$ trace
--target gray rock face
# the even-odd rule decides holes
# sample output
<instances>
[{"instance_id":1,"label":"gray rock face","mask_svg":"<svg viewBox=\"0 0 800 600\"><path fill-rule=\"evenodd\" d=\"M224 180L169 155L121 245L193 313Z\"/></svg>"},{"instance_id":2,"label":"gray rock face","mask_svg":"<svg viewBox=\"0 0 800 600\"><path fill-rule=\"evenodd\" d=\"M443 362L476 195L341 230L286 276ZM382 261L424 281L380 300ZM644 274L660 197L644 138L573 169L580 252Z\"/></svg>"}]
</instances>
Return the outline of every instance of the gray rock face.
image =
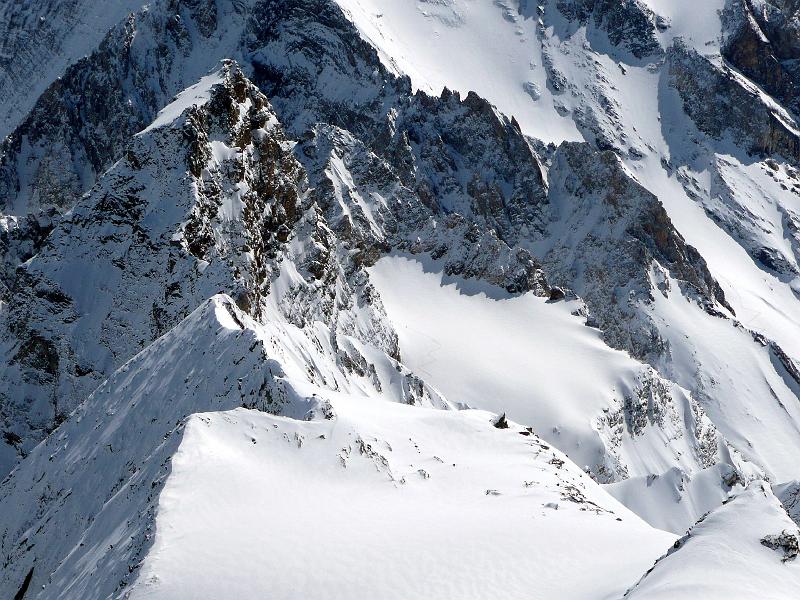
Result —
<instances>
[{"instance_id":1,"label":"gray rock face","mask_svg":"<svg viewBox=\"0 0 800 600\"><path fill-rule=\"evenodd\" d=\"M791 116L778 106L771 105L761 97L757 88L723 64L718 64L702 56L677 38L667 54L669 85L677 90L683 102L683 108L701 131L716 139L728 138L751 153L763 156L777 154L796 162L800 157L800 138L796 124Z\"/></svg>"},{"instance_id":2,"label":"gray rock face","mask_svg":"<svg viewBox=\"0 0 800 600\"><path fill-rule=\"evenodd\" d=\"M18 272L3 319L6 339L12 340L2 378L3 427L27 441L18 448L23 452L41 435L54 427L116 366L176 324L198 304L223 288L254 314L259 315L277 253L301 216L304 176L265 98L234 67L226 67L205 106L188 108L180 128L164 127L134 137L123 158L53 230L33 260ZM214 157L214 150L228 147L231 156Z\"/></svg>"},{"instance_id":3,"label":"gray rock face","mask_svg":"<svg viewBox=\"0 0 800 600\"><path fill-rule=\"evenodd\" d=\"M779 100L796 114L800 108L800 69L798 62L800 55L800 4L793 0L778 1L750 0L732 0L726 8L724 19L726 27L722 55L741 72L763 87L765 91Z\"/></svg>"},{"instance_id":4,"label":"gray rock face","mask_svg":"<svg viewBox=\"0 0 800 600\"><path fill-rule=\"evenodd\" d=\"M71 63L92 52L108 30L125 17L126 13L141 8L139 0L115 0L99 3L88 0L66 0L29 2L24 0L10 0L0 5L0 96L3 100L0 110L0 140L18 125L51 82L61 75Z\"/></svg>"},{"instance_id":5,"label":"gray rock face","mask_svg":"<svg viewBox=\"0 0 800 600\"><path fill-rule=\"evenodd\" d=\"M794 560L800 553L800 540L797 533L785 530L778 534L770 534L761 539L761 544L779 553L782 557L782 562L786 562Z\"/></svg>"},{"instance_id":6,"label":"gray rock face","mask_svg":"<svg viewBox=\"0 0 800 600\"><path fill-rule=\"evenodd\" d=\"M14 216L0 217L0 291L0 297L7 299L16 277L16 269L18 265L33 257L52 229L59 216L58 212L54 208L36 213Z\"/></svg>"},{"instance_id":7,"label":"gray rock face","mask_svg":"<svg viewBox=\"0 0 800 600\"><path fill-rule=\"evenodd\" d=\"M364 144L342 129L320 124L300 144L298 156L308 171L314 199L325 215L326 220L338 237L350 247L356 264L369 266L388 251L393 250L415 254L427 254L439 262L447 274L482 279L514 293L531 290L540 295L546 292L547 284L540 265L526 249L510 246L498 237L497 233L476 217L466 217L459 213L444 211L436 202L432 203L429 189L415 189L413 178L407 186L392 161L398 156L379 156L369 151ZM468 203L471 198L465 189L459 189L457 198Z\"/></svg>"},{"instance_id":8,"label":"gray rock face","mask_svg":"<svg viewBox=\"0 0 800 600\"><path fill-rule=\"evenodd\" d=\"M471 92L463 101L459 94L445 90L439 99L417 94L406 109L399 113L389 147L404 183L417 191L427 204L444 213L457 213L480 222L512 246L543 231L542 213L546 199L546 189L541 165L516 123L498 115L490 104Z\"/></svg>"},{"instance_id":9,"label":"gray rock face","mask_svg":"<svg viewBox=\"0 0 800 600\"><path fill-rule=\"evenodd\" d=\"M773 491L781 503L790 518L800 526L800 481L792 481L774 486Z\"/></svg>"},{"instance_id":10,"label":"gray rock face","mask_svg":"<svg viewBox=\"0 0 800 600\"><path fill-rule=\"evenodd\" d=\"M639 0L557 0L557 7L564 16L583 25L591 24L606 35L612 46L620 48L628 52L637 59L662 55L663 51L657 37L656 32L667 28L668 24L663 18L657 15L645 4Z\"/></svg>"},{"instance_id":11,"label":"gray rock face","mask_svg":"<svg viewBox=\"0 0 800 600\"><path fill-rule=\"evenodd\" d=\"M641 303L649 303L656 291L650 282L651 269L663 270L682 283L683 293L695 299L710 312L715 313L717 304L728 307L724 294L708 270L704 260L694 248L688 245L674 227L659 200L633 179L613 152L596 152L588 144L564 143L556 152L549 172L550 188L551 220L549 239L542 247L542 259L547 272L555 283L571 287L586 300L589 311L610 345L628 350L641 359L652 360L665 350L654 328L636 307Z\"/></svg>"},{"instance_id":12,"label":"gray rock face","mask_svg":"<svg viewBox=\"0 0 800 600\"><path fill-rule=\"evenodd\" d=\"M398 97L411 95L411 83L407 77L394 77L382 64L374 48L365 42L337 5L325 0L257 0L252 10L242 42L244 64L254 82L270 99L290 135L297 137L317 123L324 122L349 131L375 151L373 143L387 134L389 111L397 105Z\"/></svg>"},{"instance_id":13,"label":"gray rock face","mask_svg":"<svg viewBox=\"0 0 800 600\"><path fill-rule=\"evenodd\" d=\"M71 67L42 94L29 114L2 144L0 151L0 206L6 213L17 214L48 206L68 208L93 184L97 176L120 157L129 137L152 120L158 110L175 94L195 81L218 61L214 58L197 63L195 56L201 46L213 43L212 35L221 36L223 32L213 30L216 14L215 3L207 0L183 2L174 10L160 4L149 10L133 14L112 29L94 52Z\"/></svg>"}]
</instances>

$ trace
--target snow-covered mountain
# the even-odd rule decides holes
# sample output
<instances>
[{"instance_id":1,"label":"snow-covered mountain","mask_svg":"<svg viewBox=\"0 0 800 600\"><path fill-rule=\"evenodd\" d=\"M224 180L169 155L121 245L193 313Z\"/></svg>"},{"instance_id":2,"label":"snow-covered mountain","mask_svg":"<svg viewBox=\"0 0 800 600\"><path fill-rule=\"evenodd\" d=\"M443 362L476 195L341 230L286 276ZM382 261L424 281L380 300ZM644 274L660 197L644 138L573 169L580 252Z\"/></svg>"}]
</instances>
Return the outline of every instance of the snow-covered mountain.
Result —
<instances>
[{"instance_id":1,"label":"snow-covered mountain","mask_svg":"<svg viewBox=\"0 0 800 600\"><path fill-rule=\"evenodd\" d=\"M0 472L0 597L25 598L413 597L446 598L795 597L800 496L800 91L800 6L789 0L501 0L156 0L149 2L13 1L0 7L0 98L3 140L0 146Z\"/></svg>"}]
</instances>

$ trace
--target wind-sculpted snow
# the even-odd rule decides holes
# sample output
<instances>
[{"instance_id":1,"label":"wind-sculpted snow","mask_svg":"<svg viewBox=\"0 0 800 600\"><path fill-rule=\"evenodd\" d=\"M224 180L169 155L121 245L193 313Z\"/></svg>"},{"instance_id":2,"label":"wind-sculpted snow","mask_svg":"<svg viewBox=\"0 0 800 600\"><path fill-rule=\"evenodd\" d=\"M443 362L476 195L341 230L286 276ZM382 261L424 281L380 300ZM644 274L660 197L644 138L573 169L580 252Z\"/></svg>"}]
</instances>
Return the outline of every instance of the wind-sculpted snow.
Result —
<instances>
[{"instance_id":1,"label":"wind-sculpted snow","mask_svg":"<svg viewBox=\"0 0 800 600\"><path fill-rule=\"evenodd\" d=\"M346 373L339 371L340 391L319 384L336 371L332 363L323 378L308 372L306 364L324 365L327 356L296 326L258 325L225 295L208 300L172 330L122 366L5 480L0 488L3 570L0 591L10 598L32 571L29 598L102 598L122 594L133 581L139 582L132 597L169 597L193 587L192 597L215 597L234 583L226 580L224 556L238 564L240 592L279 587L287 593L302 581L308 564L324 557L330 571L305 583L309 594L323 587L343 593L394 588L359 556L371 555L376 538L367 521L392 516L387 537L407 540L391 551L429 556L443 570L437 578L444 594L470 589L566 590L564 575L554 575L549 564L562 564L562 545L572 547L576 536L587 539L586 554L569 559L569 594L580 596L605 568L594 556L593 544L613 543L618 550L605 555L618 571L602 585L616 593L672 540L668 535L651 529L609 497L564 456L520 426L496 429L496 415L475 411L455 413L397 404L398 410L383 404L405 389L403 379L381 369L382 394L352 378L348 393ZM467 584L466 572L453 571L458 554L444 543L449 531L461 532L452 542L472 544L486 561L521 561L511 577ZM282 413L284 418L250 415L245 411L200 414L190 419L187 433L185 417L196 411L223 411L240 406ZM258 537L258 549L246 550L241 534L256 527L272 534ZM502 553L487 541L501 528L512 532ZM431 589L421 574L414 578L416 560L392 577L408 577ZM318 540L288 553L280 549L299 536ZM553 537L544 553L529 552L532 540ZM340 530L366 534L363 540L351 535L343 548ZM354 581L353 560L368 570ZM627 537L637 540L636 549L616 542ZM180 531L181 546L170 541L174 531ZM520 519L530 524L524 529L510 527ZM448 528L434 527L450 514ZM264 507L279 520L264 519ZM498 522L497 505L507 506Z\"/></svg>"},{"instance_id":2,"label":"wind-sculpted snow","mask_svg":"<svg viewBox=\"0 0 800 600\"><path fill-rule=\"evenodd\" d=\"M625 594L626 598L740 598L770 597L775 598L792 598L800 585L800 564L796 560L800 546L800 533L768 486L762 482L753 482L743 491L703 518L662 557L644 577Z\"/></svg>"},{"instance_id":3,"label":"wind-sculpted snow","mask_svg":"<svg viewBox=\"0 0 800 600\"><path fill-rule=\"evenodd\" d=\"M224 410L242 406L278 411L283 408L298 417L315 406L314 400L299 399L279 381L285 375L281 365L269 356L272 351L268 339L255 331L255 324L237 309L229 297L219 296L204 303L178 326L122 366L81 405L76 412L26 459L0 486L0 541L4 563L0 580L0 596L11 598L17 592L29 570L33 569L32 588L26 597L67 598L104 598L121 589L136 572L135 567L152 542L154 513L162 484L169 471L169 461L183 436L184 418L197 410Z\"/></svg>"},{"instance_id":4,"label":"wind-sculpted snow","mask_svg":"<svg viewBox=\"0 0 800 600\"><path fill-rule=\"evenodd\" d=\"M678 533L754 481L766 479L795 519L800 441L800 128L797 124L797 3L793 0L542 0L277 0L113 2L104 12L82 0L7 3L0 11L0 123L10 132L0 151L0 472L18 467L3 489L5 593L102 597L137 579L142 558L149 569L136 594L175 595L173 585L205 585L184 573L220 574L217 565L188 566L187 553L204 544L175 545L171 528L196 528L195 516L174 505L188 487L207 490L209 519L216 501L252 511L242 494L258 464L279 478L284 460L303 482L303 497L314 497L314 482L333 480L330 450L383 425L400 462L367 441L350 451L393 473L410 464L422 483L437 479L386 420L396 419L478 464L490 455L492 470L510 474L517 444L557 447L650 525ZM494 555L513 550L511 577L478 579L453 562L430 522L405 519L417 539L400 546L441 569L441 594L559 595L550 576L575 545L607 553L609 528L576 529L559 517L544 529L509 504L508 545L493 544ZM142 539L160 491L114 495L122 463L84 468L77 454L53 453L66 433L85 456L100 456L103 436L124 435L131 460L153 481L180 438L155 424L137 447L101 404L143 406L132 430L145 430L147 406L137 390L159 395L163 382L180 401L172 429L189 413L249 407L285 414L282 418L236 412L194 418L172 494L163 498L166 537L155 555ZM313 565L326 561L337 574L335 594L368 595L403 573L414 581L431 581L425 570L375 568L353 582L353 560L330 557L328 527L303 528ZM509 494L477 475L410 497L394 515L422 514L441 495L475 508L476 523L494 522L482 511ZM618 567L580 577L568 562L569 593L586 598L589 579L617 598L645 568L614 545ZM398 507L360 470L354 489L370 490L330 518L337 527L359 532L353 514L374 515L372 497ZM205 483L222 475L196 467L202 441L248 466L240 472L220 462L231 487L217 490ZM217 406L191 392L192 368L164 349L172 345L198 364L226 399ZM209 360L197 344L218 347L232 334L205 336L203 323L259 340L251 355L233 347ZM489 529L434 510L437 520L483 552ZM307 581L311 595L325 579L283 557L271 582ZM471 453L469 437L449 434L479 418L474 443L500 434L496 454ZM249 427L271 431L276 426L290 437L304 435L303 448L238 434ZM758 552L791 553L791 537L778 530L761 535ZM264 381L271 398L252 402L228 385L241 366L245 395ZM72 512L88 481L104 491L84 503L99 519ZM213 533L234 557L243 524ZM542 533L553 557L533 559L526 536ZM612 500L582 475L581 494L604 507ZM272 495L280 507L317 515L282 489ZM117 386L130 360L140 360L136 390ZM248 562L239 584L261 590L264 575ZM63 545L54 532L62 508L69 524ZM637 521L640 539L670 541ZM560 454L544 470L574 470ZM347 431L321 431L336 421L337 405ZM99 499L105 493L119 507L103 514ZM373 547L358 535L352 557ZM171 359L187 375L163 376ZM772 587L772 566L753 560ZM479 500L463 493L474 484L484 490ZM484 571L509 570L486 557ZM504 413L449 413L469 407ZM92 405L93 430L81 429ZM251 494L265 502L266 484ZM395 539L403 525L384 529Z\"/></svg>"},{"instance_id":5,"label":"wind-sculpted snow","mask_svg":"<svg viewBox=\"0 0 800 600\"><path fill-rule=\"evenodd\" d=\"M511 421L505 430L492 426L498 416L482 411L437 411L328 393L335 415L332 419L304 422L242 410L195 414L189 421L159 501L155 541L130 596L132 600L186 597L201 599L227 597L424 598L551 597L576 598L621 596L627 582L675 537L649 528L604 493L562 454Z\"/></svg>"},{"instance_id":6,"label":"wind-sculpted snow","mask_svg":"<svg viewBox=\"0 0 800 600\"><path fill-rule=\"evenodd\" d=\"M2 597L12 597L32 567L34 587L42 598L104 598L120 592L138 575L139 564L152 543L154 516L163 481L170 471L170 460L181 440L186 417L194 412L242 407L282 414L294 420L333 419L336 413L326 395L333 390L358 396L361 403L393 402L448 409L446 401L390 358L373 348L361 348L368 361L365 372L345 361L348 356L360 357L358 340L341 339L338 355L332 350L324 333L277 322L260 325L238 308L229 296L218 295L203 303L173 329L125 363L7 477L0 488L0 540L4 562L0 590ZM232 490L240 497L244 490Z\"/></svg>"},{"instance_id":7,"label":"wind-sculpted snow","mask_svg":"<svg viewBox=\"0 0 800 600\"><path fill-rule=\"evenodd\" d=\"M382 258L369 272L384 301L388 317L396 325L404 363L440 389L449 398L456 398L472 406L504 414L533 428L550 443L566 452L578 464L600 482L618 481L630 477L656 477L673 465L688 479L718 461L733 462L721 437L688 392L659 378L653 369L603 345L597 331L584 326L579 302L549 303L530 294L519 298L487 285L444 276L436 263L423 263L399 257ZM703 513L689 510L687 517L675 529L681 531ZM736 469L728 464L720 469L731 474ZM713 485L726 497L719 479Z\"/></svg>"}]
</instances>

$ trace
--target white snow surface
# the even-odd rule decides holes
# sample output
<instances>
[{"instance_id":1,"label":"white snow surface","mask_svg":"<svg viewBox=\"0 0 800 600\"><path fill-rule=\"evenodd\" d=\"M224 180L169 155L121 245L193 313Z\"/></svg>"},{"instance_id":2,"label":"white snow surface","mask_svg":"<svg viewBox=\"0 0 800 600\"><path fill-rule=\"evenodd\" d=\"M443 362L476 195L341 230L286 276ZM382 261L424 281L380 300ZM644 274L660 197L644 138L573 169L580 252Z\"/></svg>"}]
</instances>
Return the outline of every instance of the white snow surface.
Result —
<instances>
[{"instance_id":1,"label":"white snow surface","mask_svg":"<svg viewBox=\"0 0 800 600\"><path fill-rule=\"evenodd\" d=\"M211 92L211 88L222 81L221 71L218 70L201 78L197 83L192 85L181 92L165 107L159 112L156 118L150 125L140 132L140 135L154 129L170 125L180 117L185 110L193 106L203 106L210 98Z\"/></svg>"},{"instance_id":2,"label":"white snow surface","mask_svg":"<svg viewBox=\"0 0 800 600\"><path fill-rule=\"evenodd\" d=\"M25 598L175 598L268 597L483 598L495 593L510 597L617 598L676 537L652 528L607 494L567 457L512 421L506 429L495 428L496 415L479 410L451 411L415 406L339 392L314 384L304 364L321 364L325 355L296 327L276 332L254 323L225 296L216 296L114 373L63 426L36 448L0 486L2 552L16 559L0 576L0 593L10 598L31 568L49 574ZM282 417L235 407L268 402L271 396L283 397Z\"/></svg>"},{"instance_id":3,"label":"white snow surface","mask_svg":"<svg viewBox=\"0 0 800 600\"><path fill-rule=\"evenodd\" d=\"M365 39L375 46L386 65L397 73L409 75L415 88L437 95L446 87L465 93L474 91L517 119L523 130L547 142L582 139L572 120L559 114L554 107L554 98L546 83L546 76L537 35L537 20L531 15L521 16L509 0L449 0L438 2L410 0L336 0L348 14Z\"/></svg>"},{"instance_id":4,"label":"white snow surface","mask_svg":"<svg viewBox=\"0 0 800 600\"><path fill-rule=\"evenodd\" d=\"M680 546L661 559L655 566L626 596L633 599L661 600L680 598L722 600L760 598L779 599L796 597L800 584L800 562L795 558L784 560L784 553L761 544L764 538L785 533L796 537L800 534L768 486L762 482L752 482L745 491L711 513L691 529L688 535L681 540Z\"/></svg>"},{"instance_id":5,"label":"white snow surface","mask_svg":"<svg viewBox=\"0 0 800 600\"><path fill-rule=\"evenodd\" d=\"M531 436L520 435L521 428L495 429L492 414L481 411L442 411L395 404L379 404L338 394L328 394L337 415L330 421L303 422L242 410L196 414L189 420L181 447L172 460L172 473L159 501L155 543L145 562L131 599L203 598L453 598L615 598L675 537L653 529L616 503L568 460L562 468L553 463L566 458ZM564 493L574 488L586 496L586 503L564 500Z\"/></svg>"},{"instance_id":6,"label":"white snow surface","mask_svg":"<svg viewBox=\"0 0 800 600\"><path fill-rule=\"evenodd\" d=\"M226 410L261 400L262 386L272 364L261 353L263 341L248 318L237 310L229 297L217 296L202 304L180 324L126 363L90 396L62 426L34 449L0 486L0 542L5 556L15 556L14 563L0 571L0 597L9 598L19 589L29 567L45 575L46 585L25 595L27 599L109 598L124 577L130 577L140 552L149 546L152 513L162 480L169 472L168 460L179 444L185 417L198 410ZM301 401L293 405L302 413L314 404Z\"/></svg>"},{"instance_id":7,"label":"white snow surface","mask_svg":"<svg viewBox=\"0 0 800 600\"><path fill-rule=\"evenodd\" d=\"M451 400L498 413L507 413L510 418L533 427L536 432L570 456L579 465L594 473L598 465L619 459L630 476L657 474L679 467L685 475L702 470L695 445L666 421L663 427L648 427L640 436L614 435L607 423L608 414L618 412L625 397L632 396L651 372L649 368L604 344L597 330L584 326L584 318L571 314L579 307L577 302L550 303L532 294L513 297L491 286L444 276L434 264L400 256L391 256L380 259L369 272L398 334L403 362ZM678 429L692 416L688 408L688 393L677 386L669 387L676 409ZM661 522L674 531L682 531L704 512L690 509L685 519Z\"/></svg>"}]
</instances>

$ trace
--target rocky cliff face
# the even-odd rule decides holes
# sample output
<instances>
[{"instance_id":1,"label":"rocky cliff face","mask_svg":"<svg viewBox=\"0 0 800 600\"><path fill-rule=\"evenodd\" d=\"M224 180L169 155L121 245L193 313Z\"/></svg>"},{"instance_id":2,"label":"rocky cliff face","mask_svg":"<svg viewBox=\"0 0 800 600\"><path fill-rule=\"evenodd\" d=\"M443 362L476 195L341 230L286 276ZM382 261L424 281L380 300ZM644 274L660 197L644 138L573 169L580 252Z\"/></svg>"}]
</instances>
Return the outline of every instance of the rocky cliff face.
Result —
<instances>
[{"instance_id":1,"label":"rocky cliff face","mask_svg":"<svg viewBox=\"0 0 800 600\"><path fill-rule=\"evenodd\" d=\"M405 187L392 168L341 130L320 125L295 153L268 101L232 64L183 92L150 127L133 137L123 156L58 224L36 255L17 273L6 316L6 334L14 339L3 381L7 429L22 440L14 445L22 453L59 422L118 365L176 324L201 300L222 289L231 295L242 309L258 319L279 317L301 327L318 320L329 324L333 352L348 368L369 374L370 367L349 341L341 348L338 336L351 336L399 359L395 334L380 314L380 299L370 294L363 268L389 249L430 253L447 260L446 267L453 274L483 278L515 292L533 290L543 295L549 290L537 262L524 249L512 250L486 223L426 205L427 195ZM484 110L483 118L504 133L506 127L493 112ZM420 384L409 387L409 401L430 395ZM273 284L282 288L277 308L269 298ZM457 100L448 107L458 116L463 107ZM314 186L310 191L307 172L298 157L308 165ZM501 134L497 153L509 152ZM536 166L528 145L521 151ZM456 192L470 199L466 187ZM481 252L471 245L482 239ZM526 144L517 131L517 143Z\"/></svg>"},{"instance_id":2,"label":"rocky cliff face","mask_svg":"<svg viewBox=\"0 0 800 600\"><path fill-rule=\"evenodd\" d=\"M3 553L14 566L3 585L13 592L36 560L66 582L80 554L80 534L107 510L99 504L86 514L69 497L70 484L92 488L85 461L67 460L67 479L39 484L46 452L89 434L78 425L88 413L102 431L106 393L151 405L172 357L195 336L209 347L191 346L192 361L220 363L220 382L184 361L169 382L181 405L164 417L143 455L116 457L113 469L129 466L135 502L118 509L138 512L114 561L114 582L102 582L104 595L126 586L146 551L157 493L138 494L159 477L177 447L169 439L190 412L247 407L300 419L334 419L336 413L323 394L342 394L442 409L464 408L459 398L446 398L404 362L403 336L424 335L399 329L390 317L369 270L384 257L401 254L486 302L535 297L600 330L595 341L628 369L581 406L580 421L592 434L562 442L596 450L581 468L634 506L636 497L678 499L684 513L665 523L689 523L751 478L790 479L800 445L798 353L790 310L800 296L800 214L791 200L800 194L795 77L797 7L793 3L730 2L715 37L704 45L639 0L494 3L525 49L536 53L525 70L526 102L552 102L553 115L570 120L576 138L546 144L491 102L468 90L421 91L396 69L385 41L357 29L353 13L330 0L162 1L120 17L40 93L0 148L0 362L0 472L24 465L3 489L0 503L41 495L44 502L2 529ZM16 35L3 41L1 94L29 61L46 61L70 46L68 28L95 13L87 4L72 2L45 10L39 46ZM43 556L16 541L35 523L44 528L37 545L49 545L55 535L39 514L52 509L71 521L70 543ZM444 36L471 17L458 2L444 2L435 11ZM14 3L8 30L32 23L32 12ZM11 124L23 104L17 99L4 118ZM90 455L101 446L99 432L85 448ZM119 427L108 434L121 443L130 438ZM124 375L129 364L138 364L135 382ZM725 269L727 256L744 274ZM116 498L104 479L105 501ZM562 406L554 393L552 415Z\"/></svg>"},{"instance_id":3,"label":"rocky cliff face","mask_svg":"<svg viewBox=\"0 0 800 600\"><path fill-rule=\"evenodd\" d=\"M67 0L62 2L33 3L22 0L13 0L0 6L0 95L4 100L0 113L0 139L4 137L16 128L51 82L60 76L72 61L92 52L108 31L129 13L141 8L141 3L135 0L115 0L102 5L86 0Z\"/></svg>"},{"instance_id":4,"label":"rocky cliff face","mask_svg":"<svg viewBox=\"0 0 800 600\"><path fill-rule=\"evenodd\" d=\"M656 14L644 3L639 0L625 0L621 2L606 0L558 0L557 5L560 12L569 19L584 26L590 24L607 37L609 43L627 53L636 59L652 58L664 53L657 36L657 32L665 30L668 26L667 20Z\"/></svg>"},{"instance_id":5,"label":"rocky cliff face","mask_svg":"<svg viewBox=\"0 0 800 600\"><path fill-rule=\"evenodd\" d=\"M635 181L616 155L609 151L598 153L586 144L564 144L556 151L550 171L551 232L542 250L547 272L556 283L573 288L587 303L593 322L602 329L609 344L632 351L632 355L655 362L667 349L651 321L641 313L641 305L651 304L656 293L667 294L670 278L678 281L683 294L694 299L710 313L719 314L719 307L731 310L719 285L710 274L705 262L696 249L688 245L676 230L658 199Z\"/></svg>"},{"instance_id":6,"label":"rocky cliff face","mask_svg":"<svg viewBox=\"0 0 800 600\"><path fill-rule=\"evenodd\" d=\"M729 3L725 11L726 29L722 54L729 62L745 75L763 87L766 92L778 99L796 114L799 106L800 74L796 64L800 54L800 46L797 41L800 30L799 7L795 1L775 2L736 0Z\"/></svg>"},{"instance_id":7,"label":"rocky cliff face","mask_svg":"<svg viewBox=\"0 0 800 600\"><path fill-rule=\"evenodd\" d=\"M4 405L10 413L27 412L31 430L51 429L118 364L169 329L226 280L225 288L257 314L269 282L268 261L275 256L301 214L302 172L289 150L265 98L229 67L206 83L208 100L204 107L188 109L177 126L155 127L133 139L124 156L103 179L55 228L34 258L16 276L5 321L8 332L22 344L11 351L5 377ZM142 277L149 283L145 287L137 284Z\"/></svg>"},{"instance_id":8,"label":"rocky cliff face","mask_svg":"<svg viewBox=\"0 0 800 600\"><path fill-rule=\"evenodd\" d=\"M170 98L205 74L219 59L197 60L209 47L222 46L232 50L227 43L228 28L243 18L235 2L218 15L215 3L206 1L156 4L153 9L131 14L111 29L92 53L78 61L48 87L25 118L3 143L0 161L0 202L5 212L13 214L47 206L68 208L94 184L95 178L120 157L129 137L149 123Z\"/></svg>"},{"instance_id":9,"label":"rocky cliff face","mask_svg":"<svg viewBox=\"0 0 800 600\"><path fill-rule=\"evenodd\" d=\"M796 162L800 154L800 139L796 122L785 109L771 102L757 87L743 79L725 64L716 63L677 40L668 52L668 69L669 84L679 92L686 112L694 121L700 130L716 139L728 137L738 146L744 147L748 152L762 156L777 154ZM708 97L716 98L717 103L708 103Z\"/></svg>"}]
</instances>

